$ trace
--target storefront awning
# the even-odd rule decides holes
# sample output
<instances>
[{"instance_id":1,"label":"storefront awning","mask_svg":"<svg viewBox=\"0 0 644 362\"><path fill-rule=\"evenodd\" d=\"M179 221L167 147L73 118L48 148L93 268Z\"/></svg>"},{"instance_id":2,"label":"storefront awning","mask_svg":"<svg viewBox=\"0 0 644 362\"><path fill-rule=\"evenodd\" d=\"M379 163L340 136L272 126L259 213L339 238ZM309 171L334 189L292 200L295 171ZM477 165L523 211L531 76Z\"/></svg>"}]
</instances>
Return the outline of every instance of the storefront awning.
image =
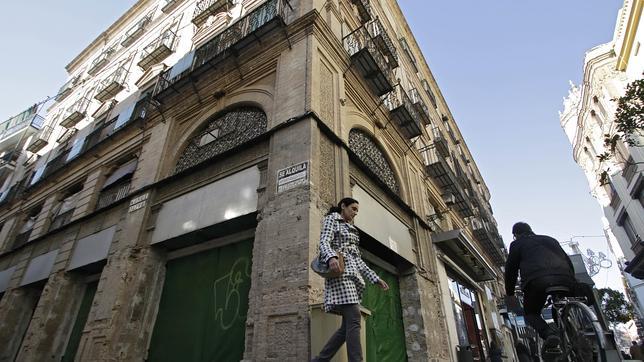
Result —
<instances>
[{"instance_id":1,"label":"storefront awning","mask_svg":"<svg viewBox=\"0 0 644 362\"><path fill-rule=\"evenodd\" d=\"M67 270L72 270L94 263L105 260L108 254L110 246L116 230L116 226L113 226L78 240L74 248Z\"/></svg>"},{"instance_id":2,"label":"storefront awning","mask_svg":"<svg viewBox=\"0 0 644 362\"><path fill-rule=\"evenodd\" d=\"M11 278L15 270L15 266L13 266L0 272L0 293L4 292L7 288L9 284Z\"/></svg>"},{"instance_id":3,"label":"storefront awning","mask_svg":"<svg viewBox=\"0 0 644 362\"><path fill-rule=\"evenodd\" d=\"M431 240L472 279L477 282L480 282L494 279L495 273L491 267L481 256L472 245L472 241L468 239L461 229L456 229L434 234Z\"/></svg>"},{"instance_id":4,"label":"storefront awning","mask_svg":"<svg viewBox=\"0 0 644 362\"><path fill-rule=\"evenodd\" d=\"M58 250L57 249L36 257L31 260L28 265L24 275L20 284L20 286L23 286L40 281L48 278L50 274L57 256Z\"/></svg>"}]
</instances>

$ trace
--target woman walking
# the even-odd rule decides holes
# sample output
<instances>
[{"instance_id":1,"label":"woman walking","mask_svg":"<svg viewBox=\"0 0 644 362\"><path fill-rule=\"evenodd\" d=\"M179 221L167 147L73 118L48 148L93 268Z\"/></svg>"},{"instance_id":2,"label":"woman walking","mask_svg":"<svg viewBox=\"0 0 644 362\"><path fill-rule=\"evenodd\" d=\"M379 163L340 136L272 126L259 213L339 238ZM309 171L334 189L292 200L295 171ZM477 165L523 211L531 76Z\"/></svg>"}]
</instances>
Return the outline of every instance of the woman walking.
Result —
<instances>
[{"instance_id":1,"label":"woman walking","mask_svg":"<svg viewBox=\"0 0 644 362\"><path fill-rule=\"evenodd\" d=\"M363 360L362 351L360 340L361 316L359 307L365 287L364 277L372 283L377 284L385 291L389 289L387 283L368 267L362 259L359 249L359 233L352 223L358 212L359 205L357 200L350 198L344 198L339 202L337 207L332 207L324 218L320 239L320 259L328 263L330 270L338 273L340 269L337 253L341 253L344 259L345 271L338 277L325 279L324 302L324 312L332 312L340 314L342 318L342 325L331 337L313 362L328 362L346 340L348 362L359 362Z\"/></svg>"}]
</instances>

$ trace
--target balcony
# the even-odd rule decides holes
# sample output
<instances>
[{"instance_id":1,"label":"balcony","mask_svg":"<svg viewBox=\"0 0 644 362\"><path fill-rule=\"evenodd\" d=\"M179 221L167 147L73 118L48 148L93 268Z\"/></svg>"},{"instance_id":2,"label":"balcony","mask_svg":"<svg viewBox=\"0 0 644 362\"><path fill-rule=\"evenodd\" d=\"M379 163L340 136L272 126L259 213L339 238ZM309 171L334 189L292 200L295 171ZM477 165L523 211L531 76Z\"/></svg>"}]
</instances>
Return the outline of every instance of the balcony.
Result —
<instances>
[{"instance_id":1,"label":"balcony","mask_svg":"<svg viewBox=\"0 0 644 362\"><path fill-rule=\"evenodd\" d=\"M395 86L393 91L387 94L384 99L384 103L390 112L395 124L398 126L404 136L409 139L419 136L422 134L421 118L407 94L401 85Z\"/></svg>"},{"instance_id":2,"label":"balcony","mask_svg":"<svg viewBox=\"0 0 644 362\"><path fill-rule=\"evenodd\" d=\"M137 65L144 70L148 69L152 66L161 62L174 52L174 48L176 44L176 36L174 32L170 30L167 30L149 44L143 48L141 57Z\"/></svg>"},{"instance_id":3,"label":"balcony","mask_svg":"<svg viewBox=\"0 0 644 362\"><path fill-rule=\"evenodd\" d=\"M165 0L165 4L161 9L162 12L166 14L168 14L174 10L179 4L183 2L183 0Z\"/></svg>"},{"instance_id":4,"label":"balcony","mask_svg":"<svg viewBox=\"0 0 644 362\"><path fill-rule=\"evenodd\" d=\"M497 265L505 265L505 259L502 250L504 246L494 225L483 218L474 217L471 221L472 230L476 239L480 242L486 252L494 262Z\"/></svg>"},{"instance_id":5,"label":"balcony","mask_svg":"<svg viewBox=\"0 0 644 362\"><path fill-rule=\"evenodd\" d=\"M50 225L49 230L51 231L59 228L71 222L71 219L73 215L74 209L70 210L62 213L54 217Z\"/></svg>"},{"instance_id":6,"label":"balcony","mask_svg":"<svg viewBox=\"0 0 644 362\"><path fill-rule=\"evenodd\" d=\"M372 14L371 7L369 1L370 0L351 0L351 1L356 7L362 23L366 23L372 19Z\"/></svg>"},{"instance_id":7,"label":"balcony","mask_svg":"<svg viewBox=\"0 0 644 362\"><path fill-rule=\"evenodd\" d=\"M150 15L144 17L140 20L132 27L125 33L124 39L121 43L122 47L127 47L134 43L138 39L144 34L147 26L150 23L151 17Z\"/></svg>"},{"instance_id":8,"label":"balcony","mask_svg":"<svg viewBox=\"0 0 644 362\"><path fill-rule=\"evenodd\" d=\"M0 124L0 148L5 149L19 143L21 139L25 139L35 133L42 128L44 122L44 118L35 113L38 110L34 107L31 108L1 123Z\"/></svg>"},{"instance_id":9,"label":"balcony","mask_svg":"<svg viewBox=\"0 0 644 362\"><path fill-rule=\"evenodd\" d=\"M53 131L53 127L48 125L42 128L41 130L32 142L27 148L26 150L30 152L35 153L39 151L47 145Z\"/></svg>"},{"instance_id":10,"label":"balcony","mask_svg":"<svg viewBox=\"0 0 644 362\"><path fill-rule=\"evenodd\" d=\"M412 103L416 109L424 125L428 125L432 122L429 114L429 110L416 88L410 90L409 95Z\"/></svg>"},{"instance_id":11,"label":"balcony","mask_svg":"<svg viewBox=\"0 0 644 362\"><path fill-rule=\"evenodd\" d=\"M67 81L59 90L55 98L55 101L59 102L63 100L69 96L72 92L74 88L80 80L80 76L76 76Z\"/></svg>"},{"instance_id":12,"label":"balcony","mask_svg":"<svg viewBox=\"0 0 644 362\"><path fill-rule=\"evenodd\" d=\"M192 23L198 26L205 22L208 17L212 15L216 15L223 10L227 9L234 6L234 0L201 0L197 2L192 20Z\"/></svg>"},{"instance_id":13,"label":"balcony","mask_svg":"<svg viewBox=\"0 0 644 362\"><path fill-rule=\"evenodd\" d=\"M187 57L160 75L155 88L154 95L158 100L170 88L175 90L182 84L186 84L190 79L189 75L198 75L207 72L229 55L238 53L244 48L254 42L260 41L262 37L269 35L275 28L285 26L286 8L290 6L287 0L269 0L264 3L231 25L219 34L194 51L194 59ZM189 60L189 64L184 63Z\"/></svg>"},{"instance_id":14,"label":"balcony","mask_svg":"<svg viewBox=\"0 0 644 362\"><path fill-rule=\"evenodd\" d=\"M444 158L449 157L450 153L447 141L444 137L439 127L434 126L431 131L433 141L435 147L440 155Z\"/></svg>"},{"instance_id":15,"label":"balcony","mask_svg":"<svg viewBox=\"0 0 644 362\"><path fill-rule=\"evenodd\" d=\"M127 182L119 184L104 190L100 193L96 208L99 209L110 205L121 200L129 195L131 184L128 179Z\"/></svg>"},{"instance_id":16,"label":"balcony","mask_svg":"<svg viewBox=\"0 0 644 362\"><path fill-rule=\"evenodd\" d=\"M20 155L20 151L16 150L17 151L11 151L6 153L0 157L0 177L5 177L14 171L16 166L17 161Z\"/></svg>"},{"instance_id":17,"label":"balcony","mask_svg":"<svg viewBox=\"0 0 644 362\"><path fill-rule=\"evenodd\" d=\"M425 162L426 170L429 175L442 190L444 195L451 194L454 198L454 208L463 218L475 215L467 194L459 183L450 163L438 152L436 146L433 144L420 150L420 152Z\"/></svg>"},{"instance_id":18,"label":"balcony","mask_svg":"<svg viewBox=\"0 0 644 362\"><path fill-rule=\"evenodd\" d=\"M91 101L88 98L82 97L72 104L66 111L62 121L60 123L61 126L69 129L73 127L77 124L87 116L87 109Z\"/></svg>"},{"instance_id":19,"label":"balcony","mask_svg":"<svg viewBox=\"0 0 644 362\"><path fill-rule=\"evenodd\" d=\"M120 66L112 73L99 84L96 95L95 94L94 98L102 102L103 102L115 96L125 88L125 83L128 73L127 69L123 66Z\"/></svg>"},{"instance_id":20,"label":"balcony","mask_svg":"<svg viewBox=\"0 0 644 362\"><path fill-rule=\"evenodd\" d=\"M427 80L423 79L422 81L421 79L421 84L427 95L433 108L435 109L437 108L437 104L436 99Z\"/></svg>"},{"instance_id":21,"label":"balcony","mask_svg":"<svg viewBox=\"0 0 644 362\"><path fill-rule=\"evenodd\" d=\"M364 27L360 27L353 32L344 37L344 43L345 48L351 58L352 63L358 71L367 81L370 87L376 96L380 97L392 91L396 82L393 72L394 67L392 67L380 49L376 46L369 33Z\"/></svg>"},{"instance_id":22,"label":"balcony","mask_svg":"<svg viewBox=\"0 0 644 362\"><path fill-rule=\"evenodd\" d=\"M397 52L393 42L386 31L379 19L375 19L365 25L372 39L375 44L386 58L389 65L392 69L399 67Z\"/></svg>"},{"instance_id":23,"label":"balcony","mask_svg":"<svg viewBox=\"0 0 644 362\"><path fill-rule=\"evenodd\" d=\"M58 155L48 162L44 172L40 179L42 180L49 176L60 169L65 165L67 161L67 157L69 154L69 149L63 151Z\"/></svg>"},{"instance_id":24,"label":"balcony","mask_svg":"<svg viewBox=\"0 0 644 362\"><path fill-rule=\"evenodd\" d=\"M113 47L103 51L99 56L93 60L87 72L91 75L94 76L108 64L115 52L115 48Z\"/></svg>"}]
</instances>

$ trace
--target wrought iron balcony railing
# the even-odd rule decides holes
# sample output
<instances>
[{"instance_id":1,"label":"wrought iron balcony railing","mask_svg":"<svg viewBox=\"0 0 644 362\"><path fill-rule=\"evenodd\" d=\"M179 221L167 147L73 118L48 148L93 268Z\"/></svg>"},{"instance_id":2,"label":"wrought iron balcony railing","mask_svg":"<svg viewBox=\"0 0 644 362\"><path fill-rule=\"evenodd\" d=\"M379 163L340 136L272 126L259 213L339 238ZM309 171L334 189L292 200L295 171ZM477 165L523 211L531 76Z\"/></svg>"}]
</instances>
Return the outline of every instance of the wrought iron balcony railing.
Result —
<instances>
[{"instance_id":1,"label":"wrought iron balcony railing","mask_svg":"<svg viewBox=\"0 0 644 362\"><path fill-rule=\"evenodd\" d=\"M144 47L139 62L136 64L143 69L146 70L152 66L161 62L174 52L177 37L174 31L168 29L150 43Z\"/></svg>"},{"instance_id":2,"label":"wrought iron balcony railing","mask_svg":"<svg viewBox=\"0 0 644 362\"><path fill-rule=\"evenodd\" d=\"M409 94L411 101L415 106L420 117L424 125L430 125L431 121L429 110L416 88L410 90Z\"/></svg>"},{"instance_id":3,"label":"wrought iron balcony railing","mask_svg":"<svg viewBox=\"0 0 644 362\"><path fill-rule=\"evenodd\" d=\"M215 15L222 11L234 6L234 0L201 0L197 2L192 20L195 25L200 26L211 15Z\"/></svg>"},{"instance_id":4,"label":"wrought iron balcony railing","mask_svg":"<svg viewBox=\"0 0 644 362\"><path fill-rule=\"evenodd\" d=\"M99 209L105 207L114 203L128 196L131 186L129 179L127 182L116 185L104 190L100 193L96 208Z\"/></svg>"},{"instance_id":5,"label":"wrought iron balcony railing","mask_svg":"<svg viewBox=\"0 0 644 362\"><path fill-rule=\"evenodd\" d=\"M366 23L372 19L372 12L369 0L351 0L351 1L357 8L359 15L361 19L362 23Z\"/></svg>"},{"instance_id":6,"label":"wrought iron balcony railing","mask_svg":"<svg viewBox=\"0 0 644 362\"><path fill-rule=\"evenodd\" d=\"M435 145L432 144L420 150L419 150L424 160L426 166L426 170L429 175L443 191L444 194L450 194L454 196L454 209L463 217L468 217L474 215L473 209L468 196L457 180L453 167L447 159L439 154Z\"/></svg>"},{"instance_id":7,"label":"wrought iron balcony railing","mask_svg":"<svg viewBox=\"0 0 644 362\"><path fill-rule=\"evenodd\" d=\"M361 27L345 36L344 41L345 49L351 58L352 62L356 67L358 71L367 81L370 87L375 94L380 97L392 91L395 83L393 71L394 67L388 61L386 57L372 39L369 33L365 27Z\"/></svg>"},{"instance_id":8,"label":"wrought iron balcony railing","mask_svg":"<svg viewBox=\"0 0 644 362\"><path fill-rule=\"evenodd\" d=\"M107 65L114 54L116 50L115 47L111 47L106 49L93 60L87 72L91 75L95 75Z\"/></svg>"},{"instance_id":9,"label":"wrought iron balcony railing","mask_svg":"<svg viewBox=\"0 0 644 362\"><path fill-rule=\"evenodd\" d=\"M387 61L392 69L398 67L398 57L395 45L389 36L379 19L375 19L365 25L370 35L377 47L381 50L382 54L386 56Z\"/></svg>"},{"instance_id":10,"label":"wrought iron balcony railing","mask_svg":"<svg viewBox=\"0 0 644 362\"><path fill-rule=\"evenodd\" d=\"M55 101L61 101L71 94L75 86L76 86L80 79L80 75L79 75L68 80L59 90L55 98Z\"/></svg>"},{"instance_id":11,"label":"wrought iron balcony railing","mask_svg":"<svg viewBox=\"0 0 644 362\"><path fill-rule=\"evenodd\" d=\"M161 9L162 12L166 14L170 13L173 10L181 3L185 0L165 0L165 4L164 5Z\"/></svg>"},{"instance_id":12,"label":"wrought iron balcony railing","mask_svg":"<svg viewBox=\"0 0 644 362\"><path fill-rule=\"evenodd\" d=\"M194 58L189 59L190 65L177 63L173 68L169 69L161 74L155 88L154 95L158 96L166 90L186 78L187 74L203 72L207 71L211 65L218 62L234 51L238 52L246 46L267 34L276 27L285 25L286 9L291 7L287 0L269 0L238 20L216 36L194 51ZM178 72L174 67L183 67Z\"/></svg>"},{"instance_id":13,"label":"wrought iron balcony railing","mask_svg":"<svg viewBox=\"0 0 644 362\"><path fill-rule=\"evenodd\" d=\"M98 87L94 98L102 102L103 102L115 96L122 90L125 88L125 83L128 73L127 69L123 66L119 66L117 69L104 79L101 82Z\"/></svg>"},{"instance_id":14,"label":"wrought iron balcony railing","mask_svg":"<svg viewBox=\"0 0 644 362\"><path fill-rule=\"evenodd\" d=\"M437 108L437 104L436 99L427 80L423 79L422 81L421 79L421 84L427 95L433 108L435 109Z\"/></svg>"},{"instance_id":15,"label":"wrought iron balcony railing","mask_svg":"<svg viewBox=\"0 0 644 362\"><path fill-rule=\"evenodd\" d=\"M139 20L136 24L126 31L124 38L121 44L123 47L127 47L133 43L144 34L147 26L151 20L151 15L147 15Z\"/></svg>"},{"instance_id":16,"label":"wrought iron balcony railing","mask_svg":"<svg viewBox=\"0 0 644 362\"><path fill-rule=\"evenodd\" d=\"M497 265L502 265L506 262L502 251L503 243L499 236L495 226L484 218L474 217L471 221L472 230L475 237L482 245L487 254L488 254Z\"/></svg>"},{"instance_id":17,"label":"wrought iron balcony railing","mask_svg":"<svg viewBox=\"0 0 644 362\"><path fill-rule=\"evenodd\" d=\"M66 110L60 125L66 128L71 128L75 126L79 122L85 118L87 114L87 110L90 103L89 99L85 97L81 97L76 101Z\"/></svg>"},{"instance_id":18,"label":"wrought iron balcony railing","mask_svg":"<svg viewBox=\"0 0 644 362\"><path fill-rule=\"evenodd\" d=\"M419 114L405 91L401 85L396 85L393 91L387 94L384 98L384 103L390 111L391 115L395 123L399 128L404 136L409 139L422 135L422 128Z\"/></svg>"},{"instance_id":19,"label":"wrought iron balcony railing","mask_svg":"<svg viewBox=\"0 0 644 362\"><path fill-rule=\"evenodd\" d=\"M54 128L48 125L49 126L44 126L32 142L27 148L28 151L35 153L39 151L48 144L50 138Z\"/></svg>"},{"instance_id":20,"label":"wrought iron balcony railing","mask_svg":"<svg viewBox=\"0 0 644 362\"><path fill-rule=\"evenodd\" d=\"M449 147L445 138L442 132L439 127L435 126L436 127L432 127L431 134L432 132L432 139L437 150L442 157L448 157L450 154Z\"/></svg>"}]
</instances>

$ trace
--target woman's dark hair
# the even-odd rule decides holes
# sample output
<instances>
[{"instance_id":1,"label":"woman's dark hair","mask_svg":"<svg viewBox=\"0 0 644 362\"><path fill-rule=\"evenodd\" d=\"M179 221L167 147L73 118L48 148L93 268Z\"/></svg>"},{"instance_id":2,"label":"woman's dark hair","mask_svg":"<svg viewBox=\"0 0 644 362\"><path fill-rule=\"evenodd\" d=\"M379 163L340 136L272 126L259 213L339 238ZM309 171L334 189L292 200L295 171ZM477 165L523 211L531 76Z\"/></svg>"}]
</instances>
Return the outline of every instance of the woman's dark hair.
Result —
<instances>
[{"instance_id":1,"label":"woman's dark hair","mask_svg":"<svg viewBox=\"0 0 644 362\"><path fill-rule=\"evenodd\" d=\"M346 206L345 207L350 205L354 203L359 204L358 201L352 198L348 197L346 197L339 201L338 205L336 206L331 207L327 213L327 215L328 215L335 212L340 213L342 209L342 205Z\"/></svg>"}]
</instances>

